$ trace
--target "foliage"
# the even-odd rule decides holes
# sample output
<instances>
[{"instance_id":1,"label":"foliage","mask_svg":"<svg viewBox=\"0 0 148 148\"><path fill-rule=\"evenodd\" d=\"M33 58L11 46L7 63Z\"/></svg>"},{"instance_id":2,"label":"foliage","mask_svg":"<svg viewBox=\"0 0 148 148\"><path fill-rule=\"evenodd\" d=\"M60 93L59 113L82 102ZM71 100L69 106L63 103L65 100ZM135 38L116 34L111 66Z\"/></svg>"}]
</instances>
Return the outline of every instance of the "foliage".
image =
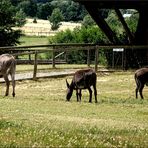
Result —
<instances>
[{"instance_id":1,"label":"foliage","mask_svg":"<svg viewBox=\"0 0 148 148\"><path fill-rule=\"evenodd\" d=\"M87 14L85 8L81 5L78 3L73 2L75 1L69 0L62 1L60 0L56 0L52 1L52 4L54 8L57 8L58 7L61 11L64 17L64 20L67 21L77 21L82 20L85 15Z\"/></svg>"},{"instance_id":2,"label":"foliage","mask_svg":"<svg viewBox=\"0 0 148 148\"><path fill-rule=\"evenodd\" d=\"M63 0L65 1L57 0L11 0L13 5L19 9L22 9L24 13L25 13L27 17L37 17L41 19L47 19L47 17L51 15L52 11L57 8L60 9L60 10L64 17L64 21L79 21L83 19L83 18L87 13L84 7L78 3L77 3L72 0Z\"/></svg>"},{"instance_id":3,"label":"foliage","mask_svg":"<svg viewBox=\"0 0 148 148\"><path fill-rule=\"evenodd\" d=\"M16 12L16 17L15 15L16 22L16 26L20 27L24 25L25 25L26 21L26 16L24 12L23 12L21 8L20 10Z\"/></svg>"},{"instance_id":4,"label":"foliage","mask_svg":"<svg viewBox=\"0 0 148 148\"><path fill-rule=\"evenodd\" d=\"M24 0L10 0L10 2L11 2L13 6L16 6L22 1Z\"/></svg>"},{"instance_id":5,"label":"foliage","mask_svg":"<svg viewBox=\"0 0 148 148\"><path fill-rule=\"evenodd\" d=\"M125 35L125 31L121 23L118 19L117 15L116 15L115 11L111 10L113 11L110 11L107 18L106 19L107 22L112 29L116 34L118 38L119 38L121 42L126 43L127 41L127 36ZM132 33L135 33L138 21L139 16L137 12L136 14L135 11L130 11L128 10L124 11L126 10L121 10L122 15L124 14L122 13L130 12L131 14L131 16L126 18L125 19L125 20L127 24L127 25Z\"/></svg>"},{"instance_id":6,"label":"foliage","mask_svg":"<svg viewBox=\"0 0 148 148\"><path fill-rule=\"evenodd\" d=\"M90 43L103 44L108 43L108 41L107 39L102 33L97 26L93 26L87 27L82 26L81 28L76 28L72 31L68 30L57 33L54 37L50 37L49 39L49 43ZM76 51L68 52L67 57L69 63L86 63L87 59L87 51L83 51L79 50L81 51ZM94 60L94 51L91 51L91 59ZM104 54L100 54L103 56L104 56Z\"/></svg>"},{"instance_id":7,"label":"foliage","mask_svg":"<svg viewBox=\"0 0 148 148\"><path fill-rule=\"evenodd\" d=\"M15 14L16 10L12 5L9 0L1 0L0 3L0 46L6 46L17 45L15 44L20 42L18 40L21 34L21 31L19 30L13 30L13 26L14 27L16 26L19 19L18 20L16 16Z\"/></svg>"},{"instance_id":8,"label":"foliage","mask_svg":"<svg viewBox=\"0 0 148 148\"><path fill-rule=\"evenodd\" d=\"M113 11L110 11L108 16L106 20L109 25L111 28L116 34L118 36L123 33L124 29L123 31L123 26L122 25L118 19L117 15L116 15L115 11L111 10Z\"/></svg>"},{"instance_id":9,"label":"foliage","mask_svg":"<svg viewBox=\"0 0 148 148\"><path fill-rule=\"evenodd\" d=\"M93 43L104 44L109 42L106 37L102 34L101 30L96 26L85 27L81 26L83 27L78 27L76 28L72 31L68 29L66 31L62 31L58 33L54 36L49 38L49 42L52 43Z\"/></svg>"},{"instance_id":10,"label":"foliage","mask_svg":"<svg viewBox=\"0 0 148 148\"><path fill-rule=\"evenodd\" d=\"M53 30L57 30L61 24L60 22L63 20L63 16L59 8L55 8L52 13L50 17L48 18L51 24L51 29Z\"/></svg>"},{"instance_id":11,"label":"foliage","mask_svg":"<svg viewBox=\"0 0 148 148\"><path fill-rule=\"evenodd\" d=\"M109 9L108 9L99 9L98 11L105 20L108 16L110 11Z\"/></svg>"},{"instance_id":12,"label":"foliage","mask_svg":"<svg viewBox=\"0 0 148 148\"><path fill-rule=\"evenodd\" d=\"M17 8L20 9L24 10L23 11L26 15L27 16L35 17L37 12L37 4L35 0L28 0L26 1L22 1L18 4Z\"/></svg>"},{"instance_id":13,"label":"foliage","mask_svg":"<svg viewBox=\"0 0 148 148\"><path fill-rule=\"evenodd\" d=\"M45 19L45 21L48 17L49 16L50 16L53 10L53 9L50 3L49 2L47 3L43 3L45 4L40 3L36 6L38 7L37 13L37 17L40 19Z\"/></svg>"},{"instance_id":14,"label":"foliage","mask_svg":"<svg viewBox=\"0 0 148 148\"><path fill-rule=\"evenodd\" d=\"M43 3L50 2L53 0L35 0L39 3Z\"/></svg>"},{"instance_id":15,"label":"foliage","mask_svg":"<svg viewBox=\"0 0 148 148\"><path fill-rule=\"evenodd\" d=\"M132 13L131 17L125 19L132 33L135 33L138 23L138 21L137 21L139 18L139 14L137 13Z\"/></svg>"},{"instance_id":16,"label":"foliage","mask_svg":"<svg viewBox=\"0 0 148 148\"><path fill-rule=\"evenodd\" d=\"M96 24L90 15L89 14L87 15L83 18L82 25L85 27L89 27L95 25L96 25Z\"/></svg>"}]
</instances>

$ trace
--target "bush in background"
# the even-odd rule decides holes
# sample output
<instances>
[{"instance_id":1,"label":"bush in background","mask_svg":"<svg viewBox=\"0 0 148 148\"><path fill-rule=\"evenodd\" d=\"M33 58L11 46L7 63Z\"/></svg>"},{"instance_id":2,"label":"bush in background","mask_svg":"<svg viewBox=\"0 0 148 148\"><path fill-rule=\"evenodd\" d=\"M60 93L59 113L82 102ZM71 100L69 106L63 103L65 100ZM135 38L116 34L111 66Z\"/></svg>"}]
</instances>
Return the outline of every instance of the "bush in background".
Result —
<instances>
[{"instance_id":1,"label":"bush in background","mask_svg":"<svg viewBox=\"0 0 148 148\"><path fill-rule=\"evenodd\" d=\"M49 38L49 42L50 44L53 43L94 43L102 45L106 43L109 43L108 39L105 36L97 26L94 26L86 27L83 26L81 27L76 28L72 31L68 29L66 31L62 31L58 33L54 36ZM75 51L71 51L67 52L67 61L68 63L79 64L85 64L87 61L87 50L81 51L83 50L77 50ZM100 64L106 64L106 58L103 50L100 50L101 54L99 54L99 60ZM93 61L94 61L95 51L91 50L90 53L90 60Z\"/></svg>"}]
</instances>

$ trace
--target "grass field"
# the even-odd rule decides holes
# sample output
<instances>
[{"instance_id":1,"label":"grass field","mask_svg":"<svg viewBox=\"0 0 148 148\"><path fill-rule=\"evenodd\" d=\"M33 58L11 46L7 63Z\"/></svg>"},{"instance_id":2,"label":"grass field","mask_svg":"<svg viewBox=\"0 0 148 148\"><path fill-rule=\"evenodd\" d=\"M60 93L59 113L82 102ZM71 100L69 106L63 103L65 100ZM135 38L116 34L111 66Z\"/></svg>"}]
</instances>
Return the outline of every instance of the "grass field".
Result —
<instances>
[{"instance_id":1,"label":"grass field","mask_svg":"<svg viewBox=\"0 0 148 148\"><path fill-rule=\"evenodd\" d=\"M20 46L26 46L39 45L44 45L48 44L48 37L43 37L29 36L22 36L19 41L20 41Z\"/></svg>"},{"instance_id":2,"label":"grass field","mask_svg":"<svg viewBox=\"0 0 148 148\"><path fill-rule=\"evenodd\" d=\"M47 20L45 20L37 19L37 23L33 23L33 19L31 19L27 18L27 20L26 24L22 27L18 29L21 29L25 35L30 35L28 36L32 35L30 36L34 35L38 36L39 35L44 36L42 35L47 36L52 36L56 34L57 32L61 31L65 31L67 29L73 30L74 28L82 26L81 25L81 23L64 22L61 22L61 24L59 28L57 29L59 30L53 31L51 29L51 25L49 21Z\"/></svg>"},{"instance_id":3,"label":"grass field","mask_svg":"<svg viewBox=\"0 0 148 148\"><path fill-rule=\"evenodd\" d=\"M93 147L116 148L114 147L123 148L133 148L138 147L144 148L148 147L148 90L145 86L144 92L145 100L135 99L134 88L135 90L135 83L133 77L133 72L118 72L114 73L98 73L97 85L98 95L98 102L96 105L93 98L93 103L88 103L88 93L86 89L82 93L82 102L80 103L76 102L76 95L74 93L69 103L65 101L66 86L65 82L65 78L59 78L41 79L37 81L24 81L16 82L16 97L12 99L11 95L8 97L3 97L5 89L5 84L1 84L0 105L0 147L73 147ZM72 77L65 77L70 81Z\"/></svg>"},{"instance_id":4,"label":"grass field","mask_svg":"<svg viewBox=\"0 0 148 148\"><path fill-rule=\"evenodd\" d=\"M87 64L56 64L55 67L57 68L53 69L52 64L40 65L39 63L37 67L39 73L41 71L45 72L44 71L48 72L57 71L62 71L70 69L76 69L74 70L80 69L87 68ZM34 68L34 65L28 65L30 64L26 65L25 64L23 65L17 65L16 68L16 73L25 72L33 72ZM100 67L98 66L101 71L102 68L103 71L103 66L101 69L101 65ZM95 67L93 66L95 65L90 65L91 68Z\"/></svg>"}]
</instances>

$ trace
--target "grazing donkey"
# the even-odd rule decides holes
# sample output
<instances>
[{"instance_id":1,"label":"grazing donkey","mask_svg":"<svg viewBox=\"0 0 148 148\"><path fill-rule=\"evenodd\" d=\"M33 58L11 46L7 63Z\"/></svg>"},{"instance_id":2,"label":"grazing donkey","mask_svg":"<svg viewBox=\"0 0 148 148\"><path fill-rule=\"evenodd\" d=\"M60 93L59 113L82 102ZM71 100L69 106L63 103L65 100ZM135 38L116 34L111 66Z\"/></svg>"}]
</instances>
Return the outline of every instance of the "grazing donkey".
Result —
<instances>
[{"instance_id":1,"label":"grazing donkey","mask_svg":"<svg viewBox=\"0 0 148 148\"><path fill-rule=\"evenodd\" d=\"M7 54L4 54L0 55L0 77L3 77L6 83L6 89L5 96L8 96L9 92L9 88L10 82L8 77L9 73L11 76L13 89L13 93L12 94L14 98L15 96L15 75L16 63L15 58L11 55Z\"/></svg>"},{"instance_id":2,"label":"grazing donkey","mask_svg":"<svg viewBox=\"0 0 148 148\"><path fill-rule=\"evenodd\" d=\"M93 86L94 91L95 101L97 104L97 97L96 82L97 77L95 71L92 69L82 69L84 70L80 70L76 71L71 82L71 84L68 83L66 79L67 89L67 91L66 100L69 101L72 95L74 89L75 90L76 90L77 101L81 101L81 95L82 97L81 90L84 89L88 89L89 91L90 96L89 101L91 104L92 100L92 93L91 86Z\"/></svg>"},{"instance_id":3,"label":"grazing donkey","mask_svg":"<svg viewBox=\"0 0 148 148\"><path fill-rule=\"evenodd\" d=\"M135 75L136 88L135 92L136 94L136 98L138 98L138 90L139 92L142 100L143 99L144 99L142 92L145 84L147 85L148 81L148 67L144 67L146 68L143 68L136 70Z\"/></svg>"}]
</instances>

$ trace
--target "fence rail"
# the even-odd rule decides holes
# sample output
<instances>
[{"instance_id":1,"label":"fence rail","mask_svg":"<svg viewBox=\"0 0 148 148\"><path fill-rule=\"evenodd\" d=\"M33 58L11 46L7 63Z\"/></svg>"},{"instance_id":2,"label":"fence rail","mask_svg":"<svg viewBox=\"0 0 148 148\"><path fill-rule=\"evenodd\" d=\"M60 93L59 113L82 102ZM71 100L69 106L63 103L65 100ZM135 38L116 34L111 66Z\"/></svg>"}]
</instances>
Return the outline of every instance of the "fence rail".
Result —
<instances>
[{"instance_id":1,"label":"fence rail","mask_svg":"<svg viewBox=\"0 0 148 148\"><path fill-rule=\"evenodd\" d=\"M17 64L32 64L33 65L34 64L34 60L29 60L21 59L17 59ZM53 60L52 62L52 59L48 59L50 60L37 60L37 63L40 64L52 64ZM55 64L65 64L68 63L64 60L57 60L56 59Z\"/></svg>"},{"instance_id":2,"label":"fence rail","mask_svg":"<svg viewBox=\"0 0 148 148\"><path fill-rule=\"evenodd\" d=\"M36 50L36 48L46 48L44 47L48 48L51 47L51 48L47 50L53 50L52 48L58 49L59 51L59 48L65 48L65 47L69 48L76 47L80 47L74 50L79 50L79 48L90 47L96 47L100 49L110 49L117 48L132 49L140 49L138 50L144 49L148 49L148 45L101 45L89 43L65 43L67 44L63 43L59 43L58 45L58 43L56 44L40 45L24 46L14 46L0 47L0 50L16 50L21 49Z\"/></svg>"}]
</instances>

